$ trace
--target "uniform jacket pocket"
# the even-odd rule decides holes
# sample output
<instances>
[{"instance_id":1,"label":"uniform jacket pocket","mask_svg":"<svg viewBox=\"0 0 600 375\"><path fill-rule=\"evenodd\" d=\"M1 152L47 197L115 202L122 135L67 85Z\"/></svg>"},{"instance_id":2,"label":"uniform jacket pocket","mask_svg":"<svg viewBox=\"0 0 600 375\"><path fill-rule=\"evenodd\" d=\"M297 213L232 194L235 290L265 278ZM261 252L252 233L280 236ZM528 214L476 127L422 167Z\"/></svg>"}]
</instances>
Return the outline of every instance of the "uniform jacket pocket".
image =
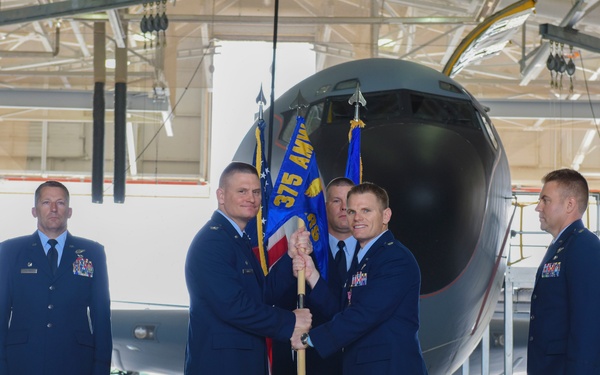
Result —
<instances>
[{"instance_id":1,"label":"uniform jacket pocket","mask_svg":"<svg viewBox=\"0 0 600 375\"><path fill-rule=\"evenodd\" d=\"M76 339L78 344L85 346L92 347L92 349L95 345L94 344L94 339L92 334L88 332L84 331L76 331L75 333Z\"/></svg>"},{"instance_id":2,"label":"uniform jacket pocket","mask_svg":"<svg viewBox=\"0 0 600 375\"><path fill-rule=\"evenodd\" d=\"M19 330L11 331L9 330L6 340L6 345L13 345L24 344L28 342L28 331L26 330Z\"/></svg>"},{"instance_id":3,"label":"uniform jacket pocket","mask_svg":"<svg viewBox=\"0 0 600 375\"><path fill-rule=\"evenodd\" d=\"M567 341L565 340L555 340L553 341L549 341L547 345L546 354L548 355L565 354L567 350Z\"/></svg>"},{"instance_id":4,"label":"uniform jacket pocket","mask_svg":"<svg viewBox=\"0 0 600 375\"><path fill-rule=\"evenodd\" d=\"M356 363L358 364L379 361L383 361L390 360L391 356L391 351L389 345L377 345L358 349L357 354Z\"/></svg>"},{"instance_id":5,"label":"uniform jacket pocket","mask_svg":"<svg viewBox=\"0 0 600 375\"><path fill-rule=\"evenodd\" d=\"M252 339L248 336L237 334L219 334L213 336L212 345L213 349L235 349L252 350L253 348Z\"/></svg>"}]
</instances>

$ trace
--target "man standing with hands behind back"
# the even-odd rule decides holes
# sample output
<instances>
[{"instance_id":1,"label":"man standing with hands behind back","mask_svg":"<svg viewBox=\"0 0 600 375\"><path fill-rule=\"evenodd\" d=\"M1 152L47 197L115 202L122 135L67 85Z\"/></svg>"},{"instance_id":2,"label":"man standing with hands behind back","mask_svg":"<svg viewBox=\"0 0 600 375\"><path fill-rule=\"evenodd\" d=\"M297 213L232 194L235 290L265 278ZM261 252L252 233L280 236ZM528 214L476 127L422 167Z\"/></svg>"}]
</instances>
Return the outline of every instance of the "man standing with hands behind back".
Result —
<instances>
[{"instance_id":1,"label":"man standing with hands behind back","mask_svg":"<svg viewBox=\"0 0 600 375\"><path fill-rule=\"evenodd\" d=\"M598 278L598 269L600 265L600 239L586 228L581 220L588 205L589 192L587 182L581 174L572 169L561 169L549 173L542 179L543 185L536 210L539 214L541 229L551 234L553 239L536 274L536 279L531 301L527 367L527 375L600 375L600 282Z\"/></svg>"},{"instance_id":2,"label":"man standing with hands behind back","mask_svg":"<svg viewBox=\"0 0 600 375\"><path fill-rule=\"evenodd\" d=\"M69 203L69 192L61 182L48 181L41 184L35 192L35 206L31 212L37 220L38 230L32 235L11 239L0 244L0 375L28 374L59 375L108 375L110 371L112 348L110 313L110 302L106 258L103 246L95 242L71 235L67 230L67 222L72 213Z\"/></svg>"},{"instance_id":3,"label":"man standing with hands behind back","mask_svg":"<svg viewBox=\"0 0 600 375\"><path fill-rule=\"evenodd\" d=\"M261 187L256 168L246 163L232 162L223 170L217 191L218 209L195 237L188 251L185 268L186 281L190 297L190 312L185 364L185 375L224 374L268 375L269 370L267 360L266 336L278 340L290 340L294 332L306 331L311 326L311 315L308 309L284 310L264 303L267 289L273 286L270 277L265 277L244 230L248 222L257 215L261 202ZM290 246L295 248L299 241L308 245L308 231L298 231L290 238Z\"/></svg>"}]
</instances>

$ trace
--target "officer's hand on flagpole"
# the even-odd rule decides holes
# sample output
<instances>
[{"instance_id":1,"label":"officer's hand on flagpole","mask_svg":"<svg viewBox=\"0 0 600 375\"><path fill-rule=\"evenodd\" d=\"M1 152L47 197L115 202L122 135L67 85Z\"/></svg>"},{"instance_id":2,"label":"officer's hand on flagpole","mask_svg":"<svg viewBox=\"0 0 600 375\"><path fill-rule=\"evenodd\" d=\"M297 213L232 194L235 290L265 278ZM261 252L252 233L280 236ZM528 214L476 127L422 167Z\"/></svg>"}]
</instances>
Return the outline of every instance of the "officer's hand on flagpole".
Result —
<instances>
[{"instance_id":1,"label":"officer's hand on flagpole","mask_svg":"<svg viewBox=\"0 0 600 375\"><path fill-rule=\"evenodd\" d=\"M298 275L298 271L303 270L305 271L305 278L311 288L314 288L320 277L320 275L314 264L313 260L308 254L298 253L296 257L293 260L293 273L296 278Z\"/></svg>"},{"instance_id":2,"label":"officer's hand on flagpole","mask_svg":"<svg viewBox=\"0 0 600 375\"><path fill-rule=\"evenodd\" d=\"M305 227L301 227L291 235L290 240L288 246L288 255L291 259L295 258L299 251L301 251L307 254L312 253L313 248L310 239L310 232L307 231Z\"/></svg>"},{"instance_id":3,"label":"officer's hand on flagpole","mask_svg":"<svg viewBox=\"0 0 600 375\"><path fill-rule=\"evenodd\" d=\"M291 339L292 339L297 335L301 335L301 334L309 331L312 326L312 315L309 310L310 309L305 308L301 308L293 311L296 317L295 325L293 333ZM303 346L299 346L296 348L300 348Z\"/></svg>"}]
</instances>

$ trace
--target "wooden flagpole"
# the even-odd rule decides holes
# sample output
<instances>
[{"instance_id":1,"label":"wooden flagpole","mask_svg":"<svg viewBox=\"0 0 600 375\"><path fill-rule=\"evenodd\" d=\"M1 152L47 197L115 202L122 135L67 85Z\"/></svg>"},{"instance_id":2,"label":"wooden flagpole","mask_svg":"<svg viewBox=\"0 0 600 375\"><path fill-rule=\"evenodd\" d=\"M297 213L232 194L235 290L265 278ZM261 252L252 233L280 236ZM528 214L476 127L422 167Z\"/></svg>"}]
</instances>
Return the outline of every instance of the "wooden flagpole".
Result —
<instances>
[{"instance_id":1,"label":"wooden flagpole","mask_svg":"<svg viewBox=\"0 0 600 375\"><path fill-rule=\"evenodd\" d=\"M302 270L298 271L297 280L297 293L298 299L297 304L298 308L305 308L304 297L305 299L305 272L303 268ZM296 350L297 368L297 375L306 375L306 353L304 348ZM298 218L298 228L302 228L305 227L304 221L300 218ZM298 251L307 252L304 248Z\"/></svg>"}]
</instances>

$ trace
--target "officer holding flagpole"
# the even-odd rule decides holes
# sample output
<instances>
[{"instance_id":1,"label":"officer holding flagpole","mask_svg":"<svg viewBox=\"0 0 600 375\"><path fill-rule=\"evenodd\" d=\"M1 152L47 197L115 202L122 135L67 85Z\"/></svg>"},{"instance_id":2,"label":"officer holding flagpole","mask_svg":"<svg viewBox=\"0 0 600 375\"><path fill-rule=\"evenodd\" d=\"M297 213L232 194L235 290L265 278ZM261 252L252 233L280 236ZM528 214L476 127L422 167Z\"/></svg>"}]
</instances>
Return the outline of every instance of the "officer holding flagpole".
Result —
<instances>
[{"instance_id":1,"label":"officer holding flagpole","mask_svg":"<svg viewBox=\"0 0 600 375\"><path fill-rule=\"evenodd\" d=\"M387 227L392 214L387 193L383 188L371 183L362 183L350 189L347 200L347 214L352 234L359 244L356 267L351 269L345 282L345 292L337 302L327 285L321 278L310 256L297 252L294 257L294 271L305 269L306 279L311 289L307 296L309 304L329 313L331 320L302 334L295 334L292 340L292 346L316 350L320 356L327 357L343 349L343 375L383 374L427 375L418 337L419 316L420 270L412 253L393 236Z\"/></svg>"},{"instance_id":2,"label":"officer holding flagpole","mask_svg":"<svg viewBox=\"0 0 600 375\"><path fill-rule=\"evenodd\" d=\"M274 286L271 274L265 277L262 269L251 248L250 241L244 230L249 221L256 216L261 204L261 187L256 168L252 165L240 162L232 162L225 169L220 178L217 192L218 210L213 213L212 217L196 235L189 248L185 266L185 276L190 298L190 308L188 338L185 359L185 375L214 374L234 374L267 375L269 371L265 336L280 340L289 340L294 332L308 329L311 325L311 313L306 309L297 309L293 312L277 308L265 303L265 294ZM301 234L297 232L290 238L290 246L307 248L308 233Z\"/></svg>"}]
</instances>

